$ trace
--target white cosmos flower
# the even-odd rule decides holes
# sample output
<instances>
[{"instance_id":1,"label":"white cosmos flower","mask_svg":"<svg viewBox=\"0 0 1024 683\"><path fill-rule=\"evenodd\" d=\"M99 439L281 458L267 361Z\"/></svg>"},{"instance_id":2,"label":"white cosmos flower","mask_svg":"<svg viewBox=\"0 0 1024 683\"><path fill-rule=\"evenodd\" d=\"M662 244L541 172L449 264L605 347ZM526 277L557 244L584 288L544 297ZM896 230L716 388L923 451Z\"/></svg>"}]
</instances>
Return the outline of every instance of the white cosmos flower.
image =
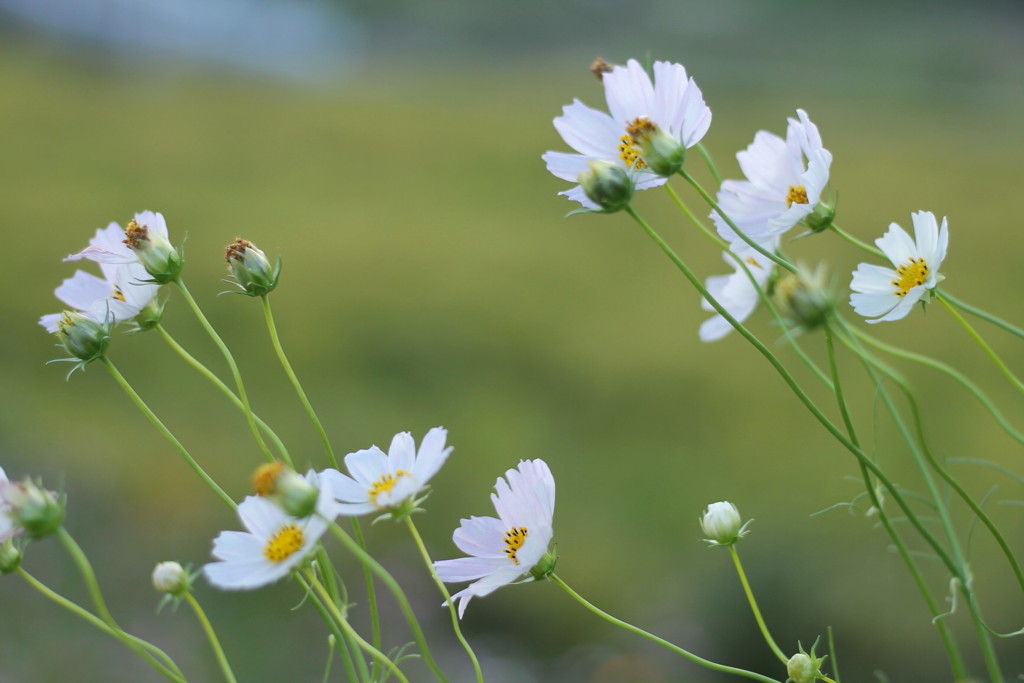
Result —
<instances>
[{"instance_id":1,"label":"white cosmos flower","mask_svg":"<svg viewBox=\"0 0 1024 683\"><path fill-rule=\"evenodd\" d=\"M219 561L206 564L203 570L208 581L216 587L225 590L250 590L275 582L290 573L312 552L331 521L337 516L337 506L328 481L319 480L320 493L315 514L301 519L290 516L271 500L258 496L248 496L238 507L238 515L247 531L224 531L215 539L212 554ZM307 478L313 486L318 484L316 473L309 471Z\"/></svg>"},{"instance_id":2,"label":"white cosmos flower","mask_svg":"<svg viewBox=\"0 0 1024 683\"><path fill-rule=\"evenodd\" d=\"M722 258L734 268L733 274L711 276L706 281L707 292L716 300L739 322L746 320L755 309L760 299L758 291L747 274L737 263L731 254L724 252ZM759 287L763 290L772 272L774 263L759 252L741 242L741 246L734 245L734 254L744 262ZM708 342L719 340L733 330L732 325L718 313L701 324L699 334L701 341ZM778 238L774 238L766 244L766 250L773 251L777 246ZM715 310L706 299L702 299L701 304L704 310L711 311Z\"/></svg>"},{"instance_id":3,"label":"white cosmos flower","mask_svg":"<svg viewBox=\"0 0 1024 683\"><path fill-rule=\"evenodd\" d=\"M86 259L102 263L122 264L141 263L138 254L127 246L125 230L116 223L111 223L106 230L97 231L96 237L90 243L88 247L79 252L65 257L64 261L74 261ZM146 227L148 231L154 233L154 238L166 242L169 238L165 219L160 213L149 211L134 214L133 219L135 223ZM152 279L146 274L143 279Z\"/></svg>"},{"instance_id":4,"label":"white cosmos flower","mask_svg":"<svg viewBox=\"0 0 1024 683\"><path fill-rule=\"evenodd\" d=\"M747 180L724 180L718 193L718 203L723 212L751 239L761 244L786 232L814 211L829 180L831 153L824 149L818 130L803 110L797 109L798 119L789 118L786 140L764 130L757 132L751 146L737 154L737 159ZM732 244L746 244L715 210L710 215L720 235Z\"/></svg>"},{"instance_id":5,"label":"white cosmos flower","mask_svg":"<svg viewBox=\"0 0 1024 683\"><path fill-rule=\"evenodd\" d=\"M915 235L913 239L897 223L892 223L885 234L874 242L892 263L892 268L863 263L859 265L852 278L850 303L856 312L867 318L869 323L898 320L906 316L927 290L933 289L942 279L939 268L945 256L948 244L947 220L943 218L940 228L933 213L924 211L912 214Z\"/></svg>"},{"instance_id":6,"label":"white cosmos flower","mask_svg":"<svg viewBox=\"0 0 1024 683\"><path fill-rule=\"evenodd\" d=\"M376 446L348 454L345 458L345 464L350 476L333 469L325 469L320 478L329 482L337 499L339 515L359 515L399 508L407 501L413 500L415 496L441 467L453 449L445 446L447 430L436 426L423 437L418 453L411 433L403 432L395 435L386 454Z\"/></svg>"},{"instance_id":7,"label":"white cosmos flower","mask_svg":"<svg viewBox=\"0 0 1024 683\"><path fill-rule=\"evenodd\" d=\"M495 484L496 493L490 496L499 517L472 517L463 520L453 535L454 543L470 557L438 561L433 564L443 582L476 581L454 595L450 598L459 603L459 615L461 619L471 598L484 596L529 574L548 552L548 546L553 536L553 515L555 499L555 484L549 468L542 459L521 461L517 469L509 469Z\"/></svg>"},{"instance_id":8,"label":"white cosmos flower","mask_svg":"<svg viewBox=\"0 0 1024 683\"><path fill-rule=\"evenodd\" d=\"M710 126L711 112L704 102L701 91L682 65L665 62L653 63L654 83L637 60L629 60L626 66L616 66L602 76L609 114L588 107L578 100L563 108L563 115L554 119L554 125L564 140L577 154L549 151L542 157L551 173L562 179L575 182L580 174L588 170L589 162L599 160L612 162L634 173L635 189L645 189L664 184L666 179L646 169L635 141L627 131L628 126L645 119L667 133L686 149L698 143ZM585 196L582 187L578 185L560 193L588 208L599 208Z\"/></svg>"}]
</instances>

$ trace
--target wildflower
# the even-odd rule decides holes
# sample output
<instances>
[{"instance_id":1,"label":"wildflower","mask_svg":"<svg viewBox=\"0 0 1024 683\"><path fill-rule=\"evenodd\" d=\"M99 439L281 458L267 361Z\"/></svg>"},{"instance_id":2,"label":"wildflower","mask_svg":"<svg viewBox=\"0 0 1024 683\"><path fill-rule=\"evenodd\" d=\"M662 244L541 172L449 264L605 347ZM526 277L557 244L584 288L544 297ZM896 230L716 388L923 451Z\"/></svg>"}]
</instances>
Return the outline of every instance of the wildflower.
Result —
<instances>
[{"instance_id":1,"label":"wildflower","mask_svg":"<svg viewBox=\"0 0 1024 683\"><path fill-rule=\"evenodd\" d=\"M319 494L319 490L303 476L279 462L262 464L253 476L254 491L257 495L270 499L282 507L287 514L297 517L304 517L314 512Z\"/></svg>"},{"instance_id":2,"label":"wildflower","mask_svg":"<svg viewBox=\"0 0 1024 683\"><path fill-rule=\"evenodd\" d=\"M203 569L207 579L213 586L226 590L250 590L275 582L293 570L312 552L331 521L338 513L329 482L321 479L318 483L316 473L310 472L307 477L311 484L319 486L321 492L315 514L302 518L292 517L276 504L261 496L249 496L238 506L238 515L247 531L224 531L215 539L212 554L219 561L206 564Z\"/></svg>"},{"instance_id":3,"label":"wildflower","mask_svg":"<svg viewBox=\"0 0 1024 683\"><path fill-rule=\"evenodd\" d=\"M152 573L152 582L155 589L159 592L178 597L182 596L191 589L191 578L188 573L178 562L166 561L157 564Z\"/></svg>"},{"instance_id":4,"label":"wildflower","mask_svg":"<svg viewBox=\"0 0 1024 683\"><path fill-rule=\"evenodd\" d=\"M453 541L463 552L474 556L434 562L434 566L441 580L447 582L476 581L450 598L459 603L459 617L463 615L471 599L488 595L497 589L530 575L535 580L546 578L553 571L557 555L547 549L553 535L553 515L555 499L555 484L548 466L541 459L521 461L517 469L510 469L495 484L496 493L491 496L498 517L472 517L463 520L453 535Z\"/></svg>"},{"instance_id":5,"label":"wildflower","mask_svg":"<svg viewBox=\"0 0 1024 683\"><path fill-rule=\"evenodd\" d=\"M823 148L818 130L803 110L797 109L798 120L790 118L785 140L767 131L759 131L750 146L736 155L746 180L724 180L718 193L718 206L746 236L763 246L803 221L816 231L823 229L831 222L830 207L819 207L822 193L828 183L832 154ZM742 240L716 210L709 214L722 238L735 245Z\"/></svg>"},{"instance_id":6,"label":"wildflower","mask_svg":"<svg viewBox=\"0 0 1024 683\"><path fill-rule=\"evenodd\" d=\"M247 240L238 238L225 248L225 258L227 262L229 271L244 294L251 296L264 296L276 288L280 274L282 262L279 256L276 265L272 267L264 252Z\"/></svg>"},{"instance_id":7,"label":"wildflower","mask_svg":"<svg viewBox=\"0 0 1024 683\"><path fill-rule=\"evenodd\" d=\"M144 211L136 214L116 240L110 239L110 235L105 235L101 243L92 243L85 249L64 259L66 261L79 260L84 258L102 263L124 264L141 263L149 277L144 281L165 284L173 280L180 274L184 264L184 258L180 249L176 249L169 243L167 226L162 214L149 211Z\"/></svg>"},{"instance_id":8,"label":"wildflower","mask_svg":"<svg viewBox=\"0 0 1024 683\"><path fill-rule=\"evenodd\" d=\"M453 449L445 446L447 430L436 426L425 435L417 452L414 439L407 431L394 436L387 454L375 446L348 454L345 458L345 464L350 476L333 469L326 469L321 474L322 479L329 481L339 504L339 515L359 515L386 510L397 516L408 514L417 504L416 495L422 490L429 479L436 474Z\"/></svg>"},{"instance_id":9,"label":"wildflower","mask_svg":"<svg viewBox=\"0 0 1024 683\"><path fill-rule=\"evenodd\" d=\"M940 228L933 213L924 211L912 214L915 234L914 240L896 223L890 224L888 232L874 242L892 263L893 268L861 263L852 276L850 303L856 312L869 319L869 323L898 320L906 316L927 291L934 289L943 278L938 271L945 256L948 244L947 222L944 217Z\"/></svg>"},{"instance_id":10,"label":"wildflower","mask_svg":"<svg viewBox=\"0 0 1024 683\"><path fill-rule=\"evenodd\" d=\"M109 344L111 327L110 322L97 322L87 315L72 311L64 311L57 323L57 336L65 350L74 358L78 358L80 362L76 367L82 366L102 356Z\"/></svg>"},{"instance_id":11,"label":"wildflower","mask_svg":"<svg viewBox=\"0 0 1024 683\"><path fill-rule=\"evenodd\" d=\"M54 533L60 528L65 516L65 505L63 497L28 479L13 484L4 476L0 482L0 517L4 517L4 521L0 523L0 541L21 530L31 539L39 539Z\"/></svg>"},{"instance_id":12,"label":"wildflower","mask_svg":"<svg viewBox=\"0 0 1024 683\"><path fill-rule=\"evenodd\" d=\"M698 143L710 126L711 112L704 102L701 91L682 65L659 61L653 64L654 82L637 60L629 60L626 66L599 67L610 114L590 108L578 100L563 108L563 115L554 119L554 125L564 140L577 154L550 151L542 155L549 171L561 179L577 182L579 175L587 170L589 161L611 161L632 175L636 189L646 189L664 184L672 162L681 162L683 151ZM578 186L560 193L590 209L600 208L586 196L582 187ZM646 148L642 149L638 136L645 141ZM656 157L655 168L650 166Z\"/></svg>"},{"instance_id":13,"label":"wildflower","mask_svg":"<svg viewBox=\"0 0 1024 683\"><path fill-rule=\"evenodd\" d=\"M713 546L726 546L733 545L740 538L748 533L736 506L730 502L723 501L709 504L700 521L703 532L709 538L703 539Z\"/></svg>"},{"instance_id":14,"label":"wildflower","mask_svg":"<svg viewBox=\"0 0 1024 683\"><path fill-rule=\"evenodd\" d=\"M727 251L722 257L735 268L731 275L718 275L709 277L706 282L708 293L734 318L739 322L746 320L755 309L760 298L758 287L763 291L773 271L773 262L761 253L745 244L734 248L735 257ZM699 337L704 343L719 340L732 331L733 327L722 315L718 314L702 323L699 330ZM703 309L709 311L715 310L705 298L701 303ZM737 263L736 257L745 264L750 275ZM768 249L773 250L778 242L769 242ZM751 282L751 275L758 286Z\"/></svg>"}]
</instances>

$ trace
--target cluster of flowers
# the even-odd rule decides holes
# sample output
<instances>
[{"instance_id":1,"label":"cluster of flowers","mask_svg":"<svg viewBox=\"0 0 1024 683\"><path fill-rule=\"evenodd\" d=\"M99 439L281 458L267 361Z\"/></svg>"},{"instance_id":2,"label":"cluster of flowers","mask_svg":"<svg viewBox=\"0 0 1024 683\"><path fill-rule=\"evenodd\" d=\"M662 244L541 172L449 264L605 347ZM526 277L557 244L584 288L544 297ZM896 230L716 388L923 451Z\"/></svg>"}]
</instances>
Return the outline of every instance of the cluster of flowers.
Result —
<instances>
[{"instance_id":1,"label":"cluster of flowers","mask_svg":"<svg viewBox=\"0 0 1024 683\"><path fill-rule=\"evenodd\" d=\"M585 210L607 212L628 208L634 191L662 186L671 176L681 172L686 151L699 143L709 128L712 116L698 87L682 65L662 62L652 64L653 79L636 59L614 67L599 59L591 69L603 82L609 113L593 109L576 99L553 124L575 154L550 151L542 156L551 174L579 184L561 194L581 204ZM749 147L736 155L745 180L724 180L717 194L717 206L709 216L727 249L722 256L736 268L732 274L710 277L705 285L708 291L736 320L743 322L755 309L775 267L770 255L778 249L782 236L799 224L816 233L831 226L835 211L826 198L832 155L823 146L818 129L803 110L797 109L797 118L789 118L786 138L760 130ZM939 227L933 213L923 211L912 214L915 238L894 222L876 244L893 267L862 263L852 275L850 304L871 323L901 319L942 279L939 270L948 242L946 220ZM719 340L732 330L731 324L719 314L703 323L698 334L703 341ZM714 311L712 305L704 299L704 309Z\"/></svg>"}]
</instances>

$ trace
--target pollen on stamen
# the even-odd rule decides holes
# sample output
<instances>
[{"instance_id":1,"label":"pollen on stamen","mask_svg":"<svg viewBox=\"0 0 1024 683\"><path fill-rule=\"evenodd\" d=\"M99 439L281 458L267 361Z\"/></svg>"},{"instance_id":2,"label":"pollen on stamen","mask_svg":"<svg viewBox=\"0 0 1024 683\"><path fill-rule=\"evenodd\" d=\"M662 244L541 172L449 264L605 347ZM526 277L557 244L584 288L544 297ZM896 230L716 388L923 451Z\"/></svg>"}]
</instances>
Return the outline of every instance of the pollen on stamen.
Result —
<instances>
[{"instance_id":1,"label":"pollen on stamen","mask_svg":"<svg viewBox=\"0 0 1024 683\"><path fill-rule=\"evenodd\" d=\"M383 473L380 478L371 485L367 492L372 502L376 505L378 495L393 489L401 478L407 476L411 476L409 472L400 469L392 473Z\"/></svg>"},{"instance_id":2,"label":"pollen on stamen","mask_svg":"<svg viewBox=\"0 0 1024 683\"><path fill-rule=\"evenodd\" d=\"M901 265L896 269L899 278L890 282L896 289L893 293L899 297L904 297L913 287L925 284L929 271L925 258L915 257L911 257L909 263Z\"/></svg>"},{"instance_id":3,"label":"pollen on stamen","mask_svg":"<svg viewBox=\"0 0 1024 683\"><path fill-rule=\"evenodd\" d=\"M504 540L506 547L503 551L513 562L514 564L518 565L517 553L524 543L528 535L528 531L526 527L513 527L504 533Z\"/></svg>"},{"instance_id":4,"label":"pollen on stamen","mask_svg":"<svg viewBox=\"0 0 1024 683\"><path fill-rule=\"evenodd\" d=\"M282 562L302 548L304 541L304 531L294 523L290 523L277 531L267 542L263 550L264 557L272 562L278 563Z\"/></svg>"},{"instance_id":5,"label":"pollen on stamen","mask_svg":"<svg viewBox=\"0 0 1024 683\"><path fill-rule=\"evenodd\" d=\"M140 224L133 218L125 229L125 234L126 238L123 242L131 249L138 250L143 248L143 243L149 240L148 227Z\"/></svg>"},{"instance_id":6,"label":"pollen on stamen","mask_svg":"<svg viewBox=\"0 0 1024 683\"><path fill-rule=\"evenodd\" d=\"M256 494L260 496L267 496L273 493L276 487L276 483L279 476L284 470L284 464L277 462L273 463L266 463L258 467L252 478L253 489Z\"/></svg>"},{"instance_id":7,"label":"pollen on stamen","mask_svg":"<svg viewBox=\"0 0 1024 683\"><path fill-rule=\"evenodd\" d=\"M620 138L620 145L618 145L618 150L620 154L620 158L627 167L639 170L646 166L644 162L640 157L639 152L636 148L634 139L628 134Z\"/></svg>"},{"instance_id":8,"label":"pollen on stamen","mask_svg":"<svg viewBox=\"0 0 1024 683\"><path fill-rule=\"evenodd\" d=\"M786 197L787 207L792 207L793 203L800 204L808 204L809 202L805 187L802 184L797 186L790 186Z\"/></svg>"},{"instance_id":9,"label":"pollen on stamen","mask_svg":"<svg viewBox=\"0 0 1024 683\"><path fill-rule=\"evenodd\" d=\"M123 292L123 291L117 283L113 283L113 292L110 298L123 302L127 301Z\"/></svg>"}]
</instances>

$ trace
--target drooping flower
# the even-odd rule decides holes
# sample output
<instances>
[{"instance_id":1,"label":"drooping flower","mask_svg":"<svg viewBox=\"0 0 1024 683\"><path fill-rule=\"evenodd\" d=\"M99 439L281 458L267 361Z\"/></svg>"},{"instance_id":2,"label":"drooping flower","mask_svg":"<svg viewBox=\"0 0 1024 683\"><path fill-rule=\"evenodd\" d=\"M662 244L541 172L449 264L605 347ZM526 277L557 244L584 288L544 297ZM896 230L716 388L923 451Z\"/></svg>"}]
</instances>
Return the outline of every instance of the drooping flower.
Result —
<instances>
[{"instance_id":1,"label":"drooping flower","mask_svg":"<svg viewBox=\"0 0 1024 683\"><path fill-rule=\"evenodd\" d=\"M759 301L759 293L751 279L730 253L724 252L723 259L735 268L733 274L711 276L706 281L706 288L709 294L739 322L746 320L755 309ZM744 263L757 284L763 291L775 265L772 261L756 250L741 243L740 247L734 245L734 253ZM699 338L705 342L716 341L726 336L734 328L722 315L717 314L703 322L699 329ZM702 299L701 304L705 311L715 311L713 307L706 299ZM768 242L767 249L774 250L778 239Z\"/></svg>"},{"instance_id":2,"label":"drooping flower","mask_svg":"<svg viewBox=\"0 0 1024 683\"><path fill-rule=\"evenodd\" d=\"M102 243L92 244L80 252L68 256L63 260L68 261L87 259L102 263L123 264L140 263L147 274L144 280L165 284L179 275L184 263L182 252L171 245L165 219L160 213L144 211L136 214L122 233L108 235Z\"/></svg>"},{"instance_id":3,"label":"drooping flower","mask_svg":"<svg viewBox=\"0 0 1024 683\"><path fill-rule=\"evenodd\" d=\"M292 517L271 500L258 496L248 496L238 507L238 514L246 531L224 531L215 539L212 554L219 561L206 564L203 570L208 581L216 587L225 590L251 590L273 583L290 573L313 551L321 537L338 513L329 482L322 479L318 481L315 473L311 472L306 475L311 484L320 486L320 493L315 514L302 518Z\"/></svg>"},{"instance_id":4,"label":"drooping flower","mask_svg":"<svg viewBox=\"0 0 1024 683\"><path fill-rule=\"evenodd\" d=\"M766 131L759 131L750 146L736 155L746 180L724 180L718 193L718 205L744 234L763 246L802 221L813 224L811 229L821 229L820 221L831 220L828 207L822 207L823 216L816 213L828 182L832 155L823 146L818 130L803 110L797 109L798 119L789 118L786 140ZM722 238L735 246L746 245L716 210L709 214Z\"/></svg>"},{"instance_id":5,"label":"drooping flower","mask_svg":"<svg viewBox=\"0 0 1024 683\"><path fill-rule=\"evenodd\" d=\"M429 480L441 467L453 449L445 446L447 430L436 426L425 435L417 452L415 441L409 432L395 434L387 454L375 446L348 454L344 460L350 476L333 469L326 469L321 474L321 478L330 482L338 503L339 515L359 515L375 512L391 511L398 514L409 512L415 504L415 498Z\"/></svg>"},{"instance_id":6,"label":"drooping flower","mask_svg":"<svg viewBox=\"0 0 1024 683\"><path fill-rule=\"evenodd\" d=\"M654 172L643 156L642 145L655 164L682 160L682 152L699 142L710 126L711 112L704 102L701 91L682 65L659 61L653 64L654 82L637 60L629 60L626 65L603 70L601 75L610 114L590 108L578 100L563 108L563 115L554 119L554 125L566 143L575 150L577 154L549 151L542 156L551 174L574 183L592 161L611 161L632 173L636 190L663 185L667 178ZM598 209L579 185L560 193L588 208ZM663 173L671 169L658 168Z\"/></svg>"},{"instance_id":7,"label":"drooping flower","mask_svg":"<svg viewBox=\"0 0 1024 683\"><path fill-rule=\"evenodd\" d=\"M535 579L545 578L553 571L556 555L547 549L553 536L553 515L555 499L555 484L549 468L542 459L520 461L518 468L507 470L504 480L499 477L495 485L496 493L490 496L499 517L472 517L463 520L453 535L453 541L464 552L472 556L435 562L434 567L443 582L476 581L454 595L450 598L458 604L460 619L472 598L485 596L528 575Z\"/></svg>"},{"instance_id":8,"label":"drooping flower","mask_svg":"<svg viewBox=\"0 0 1024 683\"><path fill-rule=\"evenodd\" d=\"M137 261L123 243L124 233L117 223L111 223L105 228L98 229L87 249L64 260L76 260L91 250L121 256L122 261L101 260L99 263L103 278L78 269L71 278L66 279L54 292L58 299L97 322L126 322L132 320L153 301L159 286L153 283L147 282L150 278L142 264ZM43 315L39 321L50 333L57 332L62 313Z\"/></svg>"},{"instance_id":9,"label":"drooping flower","mask_svg":"<svg viewBox=\"0 0 1024 683\"><path fill-rule=\"evenodd\" d=\"M943 279L939 268L945 256L948 244L947 220L943 218L940 228L933 213L924 210L912 214L915 235L914 239L896 223L890 224L888 231L874 242L892 264L892 268L864 263L859 264L852 278L850 303L856 312L867 318L869 323L898 320L906 316L917 302Z\"/></svg>"}]
</instances>

